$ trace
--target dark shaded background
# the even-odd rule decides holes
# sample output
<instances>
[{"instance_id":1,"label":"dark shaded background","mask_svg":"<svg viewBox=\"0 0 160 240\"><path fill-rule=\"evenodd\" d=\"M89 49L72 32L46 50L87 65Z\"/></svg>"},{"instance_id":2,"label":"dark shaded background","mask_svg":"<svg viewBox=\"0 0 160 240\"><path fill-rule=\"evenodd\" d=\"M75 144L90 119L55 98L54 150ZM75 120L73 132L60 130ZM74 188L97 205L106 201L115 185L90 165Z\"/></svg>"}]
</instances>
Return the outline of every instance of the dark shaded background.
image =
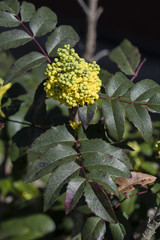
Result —
<instances>
[{"instance_id":1,"label":"dark shaded background","mask_svg":"<svg viewBox=\"0 0 160 240\"><path fill-rule=\"evenodd\" d=\"M98 35L97 40L97 51L101 50L105 48L111 50L116 46L125 38L129 39L132 43L138 47L142 55L142 58L146 57L147 61L141 70L139 74L139 79L150 78L160 83L160 13L159 9L158 2L154 1L127 1L99 0L99 5L103 7L104 11L101 16L98 22L98 26L97 31ZM77 0L40 0L42 1L34 0L27 1L35 4L37 8L44 6L48 6L57 14L58 18L58 25L64 24L68 24L72 26L77 32L80 36L80 41L77 47L81 55L82 55L84 48L86 28L86 17L83 11L77 2ZM105 57L98 62L102 67L107 69L113 73L116 69L114 64L110 63L108 57Z\"/></svg>"}]
</instances>

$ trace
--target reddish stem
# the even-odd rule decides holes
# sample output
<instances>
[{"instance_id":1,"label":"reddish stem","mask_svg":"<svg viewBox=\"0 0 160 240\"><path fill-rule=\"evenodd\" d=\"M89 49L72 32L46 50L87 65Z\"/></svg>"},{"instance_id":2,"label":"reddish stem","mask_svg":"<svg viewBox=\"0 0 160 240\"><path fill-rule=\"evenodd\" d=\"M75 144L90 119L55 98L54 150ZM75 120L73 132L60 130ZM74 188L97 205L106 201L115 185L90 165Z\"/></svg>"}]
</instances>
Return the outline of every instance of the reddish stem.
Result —
<instances>
[{"instance_id":1,"label":"reddish stem","mask_svg":"<svg viewBox=\"0 0 160 240\"><path fill-rule=\"evenodd\" d=\"M44 56L45 56L49 63L51 63L51 61L49 57L42 47L39 43L35 38L35 37L24 24L21 19L20 19L18 15L16 15L17 18L20 23L26 31L37 45L40 49Z\"/></svg>"},{"instance_id":2,"label":"reddish stem","mask_svg":"<svg viewBox=\"0 0 160 240\"><path fill-rule=\"evenodd\" d=\"M134 74L134 75L131 79L132 83L136 77L137 77L140 70L143 64L145 63L146 59L146 57L140 64L137 69L135 73Z\"/></svg>"},{"instance_id":3,"label":"reddish stem","mask_svg":"<svg viewBox=\"0 0 160 240\"><path fill-rule=\"evenodd\" d=\"M130 102L123 100L122 100L117 97L113 98L109 97L105 98L106 97L98 97L101 99L105 99L114 100L118 100L119 102L123 102L129 104L143 105L148 105L148 103L140 103L134 102Z\"/></svg>"},{"instance_id":4,"label":"reddish stem","mask_svg":"<svg viewBox=\"0 0 160 240\"><path fill-rule=\"evenodd\" d=\"M122 202L131 197L136 196L147 193L149 191L147 190L137 193L129 195L128 196L126 195L124 199L121 199L123 200L114 207L117 208L121 205Z\"/></svg>"}]
</instances>

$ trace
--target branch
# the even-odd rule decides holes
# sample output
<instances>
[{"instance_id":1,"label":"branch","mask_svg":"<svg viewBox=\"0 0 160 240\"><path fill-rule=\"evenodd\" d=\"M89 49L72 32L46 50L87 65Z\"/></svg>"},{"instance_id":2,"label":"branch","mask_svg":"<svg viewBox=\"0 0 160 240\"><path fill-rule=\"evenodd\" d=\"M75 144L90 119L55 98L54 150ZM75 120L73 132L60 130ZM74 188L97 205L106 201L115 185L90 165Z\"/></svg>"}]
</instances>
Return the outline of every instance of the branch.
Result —
<instances>
[{"instance_id":1,"label":"branch","mask_svg":"<svg viewBox=\"0 0 160 240\"><path fill-rule=\"evenodd\" d=\"M140 70L143 64L145 63L146 59L146 57L140 64L137 69L135 73L131 79L132 83L136 77L137 77Z\"/></svg>"},{"instance_id":2,"label":"branch","mask_svg":"<svg viewBox=\"0 0 160 240\"><path fill-rule=\"evenodd\" d=\"M89 9L86 3L82 0L77 0L79 4L80 5L87 16L89 15Z\"/></svg>"},{"instance_id":3,"label":"branch","mask_svg":"<svg viewBox=\"0 0 160 240\"><path fill-rule=\"evenodd\" d=\"M148 222L146 229L142 235L143 236L139 239L144 240L150 240L153 235L154 235L156 230L160 225L160 205L159 205L155 214L151 221Z\"/></svg>"},{"instance_id":4,"label":"branch","mask_svg":"<svg viewBox=\"0 0 160 240\"><path fill-rule=\"evenodd\" d=\"M98 61L105 56L107 56L109 54L109 50L107 49L103 49L105 50L102 50L99 52L94 56L93 57L92 59L91 57L91 62L94 61Z\"/></svg>"},{"instance_id":5,"label":"branch","mask_svg":"<svg viewBox=\"0 0 160 240\"><path fill-rule=\"evenodd\" d=\"M85 48L84 58L88 60L90 62L93 57L96 47L97 29L96 31L97 25L97 23L98 19L103 11L103 8L101 7L98 8L98 0L88 0L88 7L86 4L83 0L77 0L80 6L81 6L87 17L87 32Z\"/></svg>"},{"instance_id":6,"label":"branch","mask_svg":"<svg viewBox=\"0 0 160 240\"><path fill-rule=\"evenodd\" d=\"M18 20L23 27L33 40L40 49L43 54L46 58L49 63L51 63L51 61L49 57L42 47L36 39L35 37L24 24L21 19L20 19L18 15L16 15L17 20Z\"/></svg>"}]
</instances>

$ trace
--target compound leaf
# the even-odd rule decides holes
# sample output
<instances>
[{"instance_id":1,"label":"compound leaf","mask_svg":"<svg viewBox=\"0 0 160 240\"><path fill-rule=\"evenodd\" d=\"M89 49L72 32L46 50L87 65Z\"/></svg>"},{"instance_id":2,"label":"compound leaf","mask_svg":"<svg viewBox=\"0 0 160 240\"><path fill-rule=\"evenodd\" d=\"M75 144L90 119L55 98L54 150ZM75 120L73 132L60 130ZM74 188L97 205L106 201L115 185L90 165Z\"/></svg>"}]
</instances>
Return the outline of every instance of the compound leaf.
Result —
<instances>
[{"instance_id":1,"label":"compound leaf","mask_svg":"<svg viewBox=\"0 0 160 240\"><path fill-rule=\"evenodd\" d=\"M124 132L124 124L125 120L122 106L118 101L114 100L104 99L102 105L102 111L104 118L104 123L108 130L109 134L114 140L118 141L122 140Z\"/></svg>"},{"instance_id":2,"label":"compound leaf","mask_svg":"<svg viewBox=\"0 0 160 240\"><path fill-rule=\"evenodd\" d=\"M57 17L55 13L47 7L42 7L37 10L37 11L33 16L29 24L34 36L39 37L45 35L47 33L52 31L55 27L57 23Z\"/></svg>"},{"instance_id":3,"label":"compound leaf","mask_svg":"<svg viewBox=\"0 0 160 240\"><path fill-rule=\"evenodd\" d=\"M118 97L124 95L134 84L127 78L126 77L123 73L119 72L117 72L108 82L105 89L106 89L106 92L109 97Z\"/></svg>"},{"instance_id":4,"label":"compound leaf","mask_svg":"<svg viewBox=\"0 0 160 240\"><path fill-rule=\"evenodd\" d=\"M86 183L86 185L84 189L85 199L89 208L92 210L95 215L106 221L111 222L115 222L116 218L110 202L106 194L102 190L99 185L94 183L90 185L89 183Z\"/></svg>"},{"instance_id":5,"label":"compound leaf","mask_svg":"<svg viewBox=\"0 0 160 240\"><path fill-rule=\"evenodd\" d=\"M3 51L11 48L15 48L24 44L32 40L32 39L25 31L17 29L14 30L6 31L0 34L0 51Z\"/></svg>"},{"instance_id":6,"label":"compound leaf","mask_svg":"<svg viewBox=\"0 0 160 240\"><path fill-rule=\"evenodd\" d=\"M43 153L49 149L50 148L54 146L59 143L62 144L66 144L71 146L73 145L75 140L73 136L68 132L67 128L63 125L61 126L53 127L42 134L35 140L31 146L30 151L34 152Z\"/></svg>"},{"instance_id":7,"label":"compound leaf","mask_svg":"<svg viewBox=\"0 0 160 240\"><path fill-rule=\"evenodd\" d=\"M90 172L87 176L88 179L100 184L108 191L115 194L117 196L119 196L118 190L116 185L112 179L109 175L110 174L102 173L97 171L94 171Z\"/></svg>"},{"instance_id":8,"label":"compound leaf","mask_svg":"<svg viewBox=\"0 0 160 240\"><path fill-rule=\"evenodd\" d=\"M83 107L79 107L78 110L79 117L85 129L87 129L87 128L92 120L95 114L97 107L97 103L95 102L96 103L86 106L85 104Z\"/></svg>"},{"instance_id":9,"label":"compound leaf","mask_svg":"<svg viewBox=\"0 0 160 240\"><path fill-rule=\"evenodd\" d=\"M46 58L40 53L36 52L32 52L20 58L13 64L8 73L5 80L5 84L12 81L18 77L25 72L44 62L45 62Z\"/></svg>"},{"instance_id":10,"label":"compound leaf","mask_svg":"<svg viewBox=\"0 0 160 240\"><path fill-rule=\"evenodd\" d=\"M130 121L134 124L136 128L137 128L144 139L145 141L149 142L151 138L152 134L152 124L151 119L146 109L143 107L139 105L133 104L128 104L126 107L126 115L129 120Z\"/></svg>"},{"instance_id":11,"label":"compound leaf","mask_svg":"<svg viewBox=\"0 0 160 240\"><path fill-rule=\"evenodd\" d=\"M160 92L160 87L157 83L152 80L148 79L143 79L145 80L142 80L134 85L130 91L130 97L132 101L141 101L146 100L156 93L159 92Z\"/></svg>"},{"instance_id":12,"label":"compound leaf","mask_svg":"<svg viewBox=\"0 0 160 240\"><path fill-rule=\"evenodd\" d=\"M91 240L96 239L100 240L104 238L104 235L106 231L106 228L105 223L101 218L97 217L91 217L86 220L88 221L86 221L82 231L82 239L85 240Z\"/></svg>"},{"instance_id":13,"label":"compound leaf","mask_svg":"<svg viewBox=\"0 0 160 240\"><path fill-rule=\"evenodd\" d=\"M18 14L19 12L19 5L20 5L18 0L7 0L5 1L1 1L0 4L0 10L6 10L14 14Z\"/></svg>"},{"instance_id":14,"label":"compound leaf","mask_svg":"<svg viewBox=\"0 0 160 240\"><path fill-rule=\"evenodd\" d=\"M85 178L79 177L75 177L77 178L72 178L67 187L67 189L65 197L65 213L68 214L76 205L83 193L84 188Z\"/></svg>"},{"instance_id":15,"label":"compound leaf","mask_svg":"<svg viewBox=\"0 0 160 240\"><path fill-rule=\"evenodd\" d=\"M114 240L124 240L124 238L126 234L126 233L125 229L123 225L119 223L110 223L110 229Z\"/></svg>"},{"instance_id":16,"label":"compound leaf","mask_svg":"<svg viewBox=\"0 0 160 240\"><path fill-rule=\"evenodd\" d=\"M138 49L131 44L131 42L126 39L124 39L120 45L111 51L110 55L110 59L118 65L118 66L125 74L130 75L134 75L134 73L140 61L140 54Z\"/></svg>"},{"instance_id":17,"label":"compound leaf","mask_svg":"<svg viewBox=\"0 0 160 240\"><path fill-rule=\"evenodd\" d=\"M0 26L3 27L15 27L20 25L20 23L16 17L15 18L14 14L7 12L0 12Z\"/></svg>"},{"instance_id":18,"label":"compound leaf","mask_svg":"<svg viewBox=\"0 0 160 240\"><path fill-rule=\"evenodd\" d=\"M31 166L28 170L26 175L25 182L29 182L34 181L51 172L58 166L69 161L74 160L75 160L77 156L77 152L71 147L67 145L59 144L57 144L57 145L50 148L45 152L38 155L38 152L35 156L36 158Z\"/></svg>"},{"instance_id":19,"label":"compound leaf","mask_svg":"<svg viewBox=\"0 0 160 240\"><path fill-rule=\"evenodd\" d=\"M149 99L148 103L148 107L153 110L159 113L160 113L160 93L157 93Z\"/></svg>"},{"instance_id":20,"label":"compound leaf","mask_svg":"<svg viewBox=\"0 0 160 240\"><path fill-rule=\"evenodd\" d=\"M35 12L36 9L35 8L34 4L24 1L23 0L20 11L22 21L24 22L28 22L30 21L32 17Z\"/></svg>"},{"instance_id":21,"label":"compound leaf","mask_svg":"<svg viewBox=\"0 0 160 240\"><path fill-rule=\"evenodd\" d=\"M78 42L79 38L78 34L75 31L71 26L63 25L55 29L55 30L48 38L46 42L46 46L47 52L49 55L49 56L54 57L57 55L57 49L63 47L64 47L65 44L70 44L71 48L72 47Z\"/></svg>"},{"instance_id":22,"label":"compound leaf","mask_svg":"<svg viewBox=\"0 0 160 240\"><path fill-rule=\"evenodd\" d=\"M59 167L54 171L49 180L44 196L44 211L48 210L54 203L61 194L61 190L64 184L65 184L69 177L70 177L81 168L80 167L77 163L70 161L72 162L70 162Z\"/></svg>"}]
</instances>

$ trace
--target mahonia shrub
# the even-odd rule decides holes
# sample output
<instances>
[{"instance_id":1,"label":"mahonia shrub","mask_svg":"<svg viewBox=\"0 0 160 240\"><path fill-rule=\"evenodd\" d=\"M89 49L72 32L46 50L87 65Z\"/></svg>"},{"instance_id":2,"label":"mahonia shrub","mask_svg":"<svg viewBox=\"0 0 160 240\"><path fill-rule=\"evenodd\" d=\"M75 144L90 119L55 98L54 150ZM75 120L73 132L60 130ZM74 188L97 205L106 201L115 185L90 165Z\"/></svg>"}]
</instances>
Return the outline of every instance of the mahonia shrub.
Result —
<instances>
[{"instance_id":1,"label":"mahonia shrub","mask_svg":"<svg viewBox=\"0 0 160 240\"><path fill-rule=\"evenodd\" d=\"M0 102L2 97L1 108L1 122L7 126L7 122L13 123L12 116L21 112L20 118L26 126L19 129L15 128L10 137L11 151L11 159L16 167L17 162L21 164L27 158L27 170L25 174L25 183L31 182L47 177L48 180L44 194L44 211L51 209L55 202L65 194L64 201L65 213L74 216L74 226L73 237L80 234L81 239L107 239L108 234L111 239L129 239L130 234L128 228L122 224L122 218L128 218L122 211L117 214L117 209L121 202L122 197L127 198L127 192L134 190L137 185L143 186L154 182L156 177L148 174L135 172L129 159L127 152L131 150L125 142L124 136L126 119L134 125L143 139L148 143L151 139L153 130L149 111L160 113L160 86L151 79L143 79L136 83L134 81L143 63L139 51L131 42L126 39L110 53L110 60L117 64L119 71L113 74L103 69L94 61L91 63L80 57L73 48L79 40L79 36L71 26L63 25L57 27L57 18L55 13L47 7L40 7L37 11L33 4L24 1L21 5L17 0L0 1L0 26L8 29L0 34L0 51L16 48L31 41L35 42L40 50L32 51L16 60L4 77L4 83L0 82ZM60 114L58 123L54 112L49 112L48 98L52 99L51 105L56 101L69 111L69 117L63 122ZM35 93L34 97L30 88L26 88L27 79L23 77L24 73L32 69L35 74L39 76L35 83ZM39 39L44 35L45 42L44 46L40 46ZM23 102L33 100L29 107ZM158 194L154 188L153 194Z\"/></svg>"}]
</instances>

